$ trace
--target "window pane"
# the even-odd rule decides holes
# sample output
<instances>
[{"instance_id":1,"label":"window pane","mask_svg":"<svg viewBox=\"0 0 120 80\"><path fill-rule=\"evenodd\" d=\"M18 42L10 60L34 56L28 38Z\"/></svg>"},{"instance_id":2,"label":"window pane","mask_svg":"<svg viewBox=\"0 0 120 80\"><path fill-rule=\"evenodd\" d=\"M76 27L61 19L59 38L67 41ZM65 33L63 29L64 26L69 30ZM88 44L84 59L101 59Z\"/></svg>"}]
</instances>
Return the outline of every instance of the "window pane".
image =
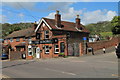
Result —
<instances>
[{"instance_id":1,"label":"window pane","mask_svg":"<svg viewBox=\"0 0 120 80\"><path fill-rule=\"evenodd\" d=\"M17 37L16 41L20 41L19 37L18 39Z\"/></svg>"},{"instance_id":2,"label":"window pane","mask_svg":"<svg viewBox=\"0 0 120 80\"><path fill-rule=\"evenodd\" d=\"M57 48L55 52L59 52L59 48L58 50Z\"/></svg>"},{"instance_id":3,"label":"window pane","mask_svg":"<svg viewBox=\"0 0 120 80\"><path fill-rule=\"evenodd\" d=\"M58 48L58 45L55 45L55 48Z\"/></svg>"},{"instance_id":4,"label":"window pane","mask_svg":"<svg viewBox=\"0 0 120 80\"><path fill-rule=\"evenodd\" d=\"M36 39L40 39L40 33L36 33Z\"/></svg>"},{"instance_id":5,"label":"window pane","mask_svg":"<svg viewBox=\"0 0 120 80\"><path fill-rule=\"evenodd\" d=\"M49 54L49 46L45 46L45 55L46 53Z\"/></svg>"},{"instance_id":6,"label":"window pane","mask_svg":"<svg viewBox=\"0 0 120 80\"><path fill-rule=\"evenodd\" d=\"M46 48L49 48L49 46L46 46Z\"/></svg>"},{"instance_id":7,"label":"window pane","mask_svg":"<svg viewBox=\"0 0 120 80\"><path fill-rule=\"evenodd\" d=\"M65 48L65 45L63 41L61 44L60 42L60 52L64 52Z\"/></svg>"},{"instance_id":8,"label":"window pane","mask_svg":"<svg viewBox=\"0 0 120 80\"><path fill-rule=\"evenodd\" d=\"M45 34L48 34L49 32L50 31L45 31Z\"/></svg>"},{"instance_id":9,"label":"window pane","mask_svg":"<svg viewBox=\"0 0 120 80\"><path fill-rule=\"evenodd\" d=\"M49 38L49 35L45 35L46 37L44 38Z\"/></svg>"}]
</instances>

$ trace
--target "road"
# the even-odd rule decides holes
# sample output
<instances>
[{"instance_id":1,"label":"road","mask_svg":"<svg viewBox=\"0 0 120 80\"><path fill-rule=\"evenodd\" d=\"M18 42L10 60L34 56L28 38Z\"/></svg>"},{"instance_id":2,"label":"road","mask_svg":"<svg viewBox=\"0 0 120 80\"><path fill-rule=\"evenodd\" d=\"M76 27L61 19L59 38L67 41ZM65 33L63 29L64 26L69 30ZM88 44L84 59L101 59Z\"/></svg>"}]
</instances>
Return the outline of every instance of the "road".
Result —
<instances>
[{"instance_id":1,"label":"road","mask_svg":"<svg viewBox=\"0 0 120 80\"><path fill-rule=\"evenodd\" d=\"M98 55L94 55L79 57L60 58L47 59L31 60L25 60L7 61L3 61L2 70L3 75L6 75L12 78L117 78L118 76L118 60L114 52L110 52L112 53L108 53L104 54L102 53Z\"/></svg>"}]
</instances>

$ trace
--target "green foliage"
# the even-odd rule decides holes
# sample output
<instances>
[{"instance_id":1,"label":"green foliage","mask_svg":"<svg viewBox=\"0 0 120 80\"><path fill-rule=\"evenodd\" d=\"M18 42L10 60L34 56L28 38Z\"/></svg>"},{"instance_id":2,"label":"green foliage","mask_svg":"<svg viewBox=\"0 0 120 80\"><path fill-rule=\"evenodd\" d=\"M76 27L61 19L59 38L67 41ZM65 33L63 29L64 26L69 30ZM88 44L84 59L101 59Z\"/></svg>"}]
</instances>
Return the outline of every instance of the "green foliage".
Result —
<instances>
[{"instance_id":1,"label":"green foliage","mask_svg":"<svg viewBox=\"0 0 120 80\"><path fill-rule=\"evenodd\" d=\"M2 36L3 38L8 35L15 31L16 31L28 28L29 26L30 28L32 23L17 23L13 24L5 23L3 24L2 25Z\"/></svg>"},{"instance_id":2,"label":"green foliage","mask_svg":"<svg viewBox=\"0 0 120 80\"><path fill-rule=\"evenodd\" d=\"M120 34L120 16L115 16L111 22L113 27L112 30L113 34Z\"/></svg>"},{"instance_id":3,"label":"green foliage","mask_svg":"<svg viewBox=\"0 0 120 80\"><path fill-rule=\"evenodd\" d=\"M120 21L119 23L120 17L120 16L115 16L112 20L111 22L113 27L116 26L120 26Z\"/></svg>"},{"instance_id":4,"label":"green foliage","mask_svg":"<svg viewBox=\"0 0 120 80\"><path fill-rule=\"evenodd\" d=\"M104 37L110 36L109 37L113 35L112 32L101 32L100 35Z\"/></svg>"},{"instance_id":5,"label":"green foliage","mask_svg":"<svg viewBox=\"0 0 120 80\"><path fill-rule=\"evenodd\" d=\"M102 21L104 22L99 22L94 24L90 24L86 25L86 27L90 32L91 35L95 34L99 34L98 35L102 33L103 34L100 36L104 36L104 32L112 32L111 28L112 30L112 23L109 21ZM110 33L110 35L111 35L111 34Z\"/></svg>"},{"instance_id":6,"label":"green foliage","mask_svg":"<svg viewBox=\"0 0 120 80\"><path fill-rule=\"evenodd\" d=\"M59 55L63 56L65 54L63 53L59 53Z\"/></svg>"}]
</instances>

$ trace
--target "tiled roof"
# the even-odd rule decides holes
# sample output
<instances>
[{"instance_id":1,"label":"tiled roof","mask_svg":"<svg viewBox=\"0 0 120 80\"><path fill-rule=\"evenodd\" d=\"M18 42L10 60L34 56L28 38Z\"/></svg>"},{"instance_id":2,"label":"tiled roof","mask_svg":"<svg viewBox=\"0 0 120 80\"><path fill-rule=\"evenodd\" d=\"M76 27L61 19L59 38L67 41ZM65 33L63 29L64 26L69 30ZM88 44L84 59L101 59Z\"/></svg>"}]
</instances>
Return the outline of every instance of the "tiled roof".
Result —
<instances>
[{"instance_id":1,"label":"tiled roof","mask_svg":"<svg viewBox=\"0 0 120 80\"><path fill-rule=\"evenodd\" d=\"M32 28L28 28L26 29L25 29L17 31L14 32L5 37L5 39L9 38L20 37L26 37L33 36L34 32L34 29Z\"/></svg>"},{"instance_id":2,"label":"tiled roof","mask_svg":"<svg viewBox=\"0 0 120 80\"><path fill-rule=\"evenodd\" d=\"M62 21L61 20L61 25L64 26L60 29L58 30L62 30L71 31L80 32L80 31L77 30L75 26L75 23L74 22ZM48 23L48 26L49 24L51 28L57 30L59 29L55 26L55 19L42 18ZM83 29L81 32L85 32L89 33L89 32L85 27L85 25L84 27L81 23L79 27L82 27Z\"/></svg>"}]
</instances>

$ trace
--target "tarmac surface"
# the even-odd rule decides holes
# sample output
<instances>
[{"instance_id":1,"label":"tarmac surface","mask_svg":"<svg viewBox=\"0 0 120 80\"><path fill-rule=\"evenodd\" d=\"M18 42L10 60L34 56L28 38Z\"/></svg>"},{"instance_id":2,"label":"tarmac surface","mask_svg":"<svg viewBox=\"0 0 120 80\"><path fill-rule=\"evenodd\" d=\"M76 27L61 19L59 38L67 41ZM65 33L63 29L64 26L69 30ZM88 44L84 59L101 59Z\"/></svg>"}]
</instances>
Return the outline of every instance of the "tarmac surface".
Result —
<instances>
[{"instance_id":1,"label":"tarmac surface","mask_svg":"<svg viewBox=\"0 0 120 80\"><path fill-rule=\"evenodd\" d=\"M3 77L16 78L117 78L119 77L118 72L118 62L119 62L115 54L114 47L113 47L106 49L106 54L105 54L100 50L95 52L95 55L93 55L90 53L81 57L75 57L61 58L43 59L25 60L21 60L7 61L7 60L2 62L2 71ZM5 75L7 76L4 76Z\"/></svg>"}]
</instances>

